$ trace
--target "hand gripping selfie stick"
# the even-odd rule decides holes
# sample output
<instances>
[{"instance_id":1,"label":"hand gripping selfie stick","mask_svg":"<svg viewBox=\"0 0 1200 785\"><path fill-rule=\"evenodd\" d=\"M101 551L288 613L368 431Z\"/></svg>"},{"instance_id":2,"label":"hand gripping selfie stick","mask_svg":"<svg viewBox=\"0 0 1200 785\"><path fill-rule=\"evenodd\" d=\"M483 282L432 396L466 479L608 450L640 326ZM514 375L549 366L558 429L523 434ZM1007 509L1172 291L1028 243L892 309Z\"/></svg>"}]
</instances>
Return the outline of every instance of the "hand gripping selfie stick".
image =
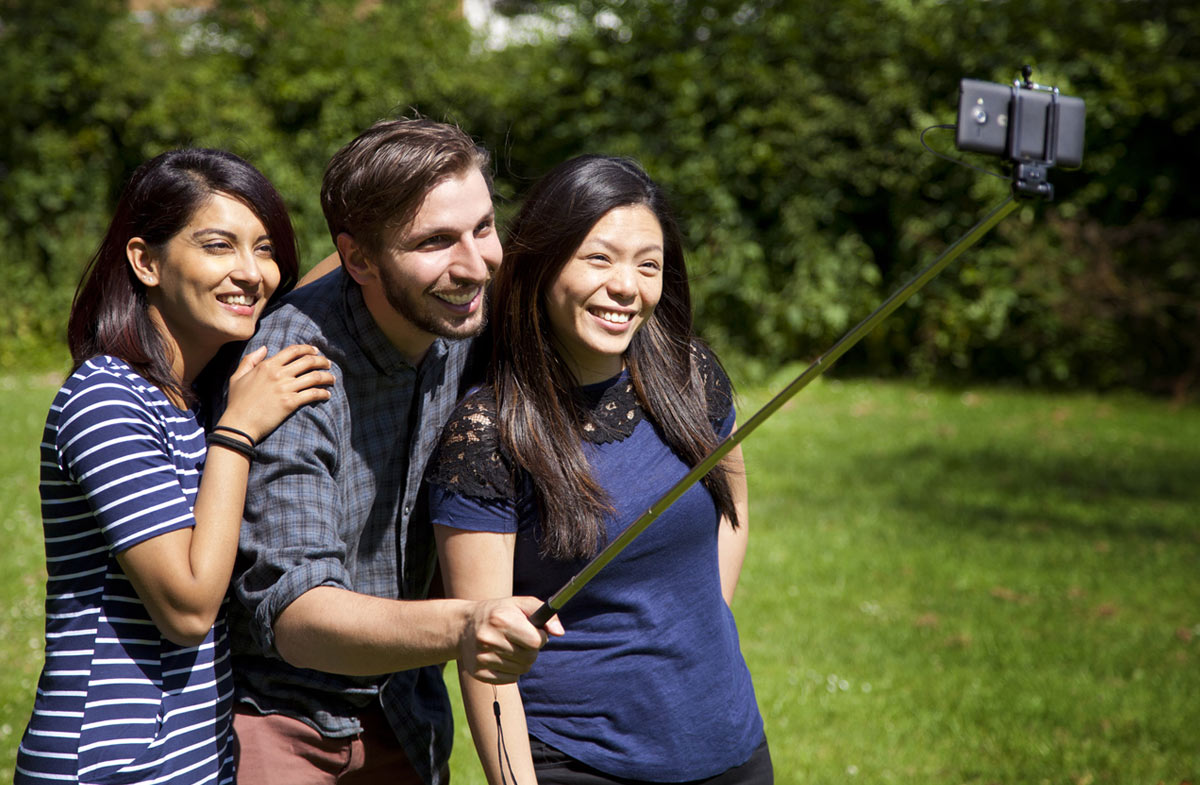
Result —
<instances>
[{"instance_id":1,"label":"hand gripping selfie stick","mask_svg":"<svg viewBox=\"0 0 1200 785\"><path fill-rule=\"evenodd\" d=\"M597 574L681 496L797 393L819 376L854 345L1020 205L1018 198L1052 198L1053 191L1045 179L1045 171L1054 166L1064 124L1077 127L1080 155L1082 150L1082 103L1079 99L1078 122L1060 123L1057 90L1031 84L1027 69L1024 84L1013 83L1007 115L986 112L984 100L975 93L976 86L990 84L964 79L960 100L958 147L989 152L962 142L964 105L975 124L983 126L990 122L1006 129L1005 149L1013 166L1011 194L935 260L885 301L865 319L848 332L761 409L716 446L713 450L529 617L534 626L541 627ZM1029 90L1052 91L1049 107L1040 118L1022 93ZM1027 153L1028 130L1039 119L1044 141L1036 156ZM1072 137L1067 143L1073 145L1077 142Z\"/></svg>"}]
</instances>

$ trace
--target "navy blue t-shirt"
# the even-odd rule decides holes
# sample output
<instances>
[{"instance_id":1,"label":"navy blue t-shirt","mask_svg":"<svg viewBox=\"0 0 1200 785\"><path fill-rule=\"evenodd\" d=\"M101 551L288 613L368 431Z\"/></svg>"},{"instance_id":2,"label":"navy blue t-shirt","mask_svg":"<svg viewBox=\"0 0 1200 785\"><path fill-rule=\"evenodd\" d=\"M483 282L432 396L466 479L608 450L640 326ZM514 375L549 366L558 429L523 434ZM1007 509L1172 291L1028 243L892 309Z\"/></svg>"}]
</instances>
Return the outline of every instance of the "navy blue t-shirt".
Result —
<instances>
[{"instance_id":1,"label":"navy blue t-shirt","mask_svg":"<svg viewBox=\"0 0 1200 785\"><path fill-rule=\"evenodd\" d=\"M741 654L734 618L721 593L718 558L719 513L709 492L697 483L574 597L559 615L568 633L551 639L519 684L530 734L576 759L611 775L640 780L676 782L710 777L745 762L763 740L763 727L748 669ZM436 469L430 495L434 523L462 530L518 533L514 561L514 594L549 597L582 568L586 561L551 561L538 555L538 516L529 480L519 484L513 499L476 499L438 484ZM664 441L656 425L646 417L622 441L583 444L595 479L606 489L617 512L607 523L607 542L615 538L690 470ZM629 383L624 374L585 391L598 397L606 386ZM731 407L717 431L723 438L733 429L734 413Z\"/></svg>"}]
</instances>

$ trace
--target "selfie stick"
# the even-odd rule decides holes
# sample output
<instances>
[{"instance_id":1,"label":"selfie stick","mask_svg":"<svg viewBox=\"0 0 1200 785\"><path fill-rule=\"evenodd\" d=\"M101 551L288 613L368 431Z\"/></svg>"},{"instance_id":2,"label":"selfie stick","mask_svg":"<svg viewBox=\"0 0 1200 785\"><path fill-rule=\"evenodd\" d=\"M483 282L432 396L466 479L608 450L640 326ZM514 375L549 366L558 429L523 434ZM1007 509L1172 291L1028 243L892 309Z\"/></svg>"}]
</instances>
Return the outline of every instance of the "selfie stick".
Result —
<instances>
[{"instance_id":1,"label":"selfie stick","mask_svg":"<svg viewBox=\"0 0 1200 785\"><path fill-rule=\"evenodd\" d=\"M1014 196L1010 195L941 255L844 336L761 409L721 442L701 461L595 557L531 616L529 621L540 628L601 570L694 484L797 393L822 373L869 332L1020 205Z\"/></svg>"}]
</instances>

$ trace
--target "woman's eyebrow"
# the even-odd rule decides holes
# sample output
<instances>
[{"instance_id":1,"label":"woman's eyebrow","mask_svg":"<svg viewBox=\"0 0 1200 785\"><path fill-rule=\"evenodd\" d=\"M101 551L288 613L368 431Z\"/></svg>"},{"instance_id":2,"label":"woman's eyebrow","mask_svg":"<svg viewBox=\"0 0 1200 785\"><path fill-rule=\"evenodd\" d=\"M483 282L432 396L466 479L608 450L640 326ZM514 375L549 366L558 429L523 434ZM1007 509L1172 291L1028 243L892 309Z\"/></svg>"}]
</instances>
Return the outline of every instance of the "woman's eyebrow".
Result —
<instances>
[{"instance_id":1,"label":"woman's eyebrow","mask_svg":"<svg viewBox=\"0 0 1200 785\"><path fill-rule=\"evenodd\" d=\"M608 249L615 252L622 250L616 245L601 237L591 238L590 241L604 246ZM639 255L653 251L662 252L662 245L653 243L642 248L637 249L633 255Z\"/></svg>"}]
</instances>

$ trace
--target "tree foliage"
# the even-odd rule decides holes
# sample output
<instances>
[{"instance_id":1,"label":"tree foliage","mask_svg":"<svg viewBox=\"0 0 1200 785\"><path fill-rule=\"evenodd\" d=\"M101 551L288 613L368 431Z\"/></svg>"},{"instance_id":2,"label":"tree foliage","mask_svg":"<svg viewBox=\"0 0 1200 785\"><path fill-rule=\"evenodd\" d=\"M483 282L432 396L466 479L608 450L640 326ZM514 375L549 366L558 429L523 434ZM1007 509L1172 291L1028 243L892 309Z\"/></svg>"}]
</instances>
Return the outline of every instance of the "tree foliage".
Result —
<instances>
[{"instance_id":1,"label":"tree foliage","mask_svg":"<svg viewBox=\"0 0 1200 785\"><path fill-rule=\"evenodd\" d=\"M287 197L309 262L330 248L316 201L321 173L330 154L376 118L412 110L459 122L496 151L499 194L514 203L531 180L567 156L591 150L636 156L671 192L687 236L700 329L717 344L763 363L815 356L1005 196L1005 184L931 156L919 143L923 127L953 121L960 77L1009 82L1030 62L1036 79L1089 102L1084 169L1053 174L1059 200L1025 207L842 360L841 370L1100 387L1133 386L1185 393L1196 385L1200 358L1200 207L1185 178L1197 165L1200 9L1167 0L1090 3L1079 0L583 0L559 4L505 0L499 10L546 33L513 36L507 46L490 49L467 27L454 1L222 0L209 11L130 16L123 3L88 0L67 7L38 0L0 11L0 57L3 61L0 237L9 256L0 267L0 306L16 317L0 330L0 361L5 364L55 343L79 268L98 239L119 189L136 163L171 145L200 144L230 148L258 164ZM953 156L952 134L931 130L929 144Z\"/></svg>"},{"instance_id":2,"label":"tree foliage","mask_svg":"<svg viewBox=\"0 0 1200 785\"><path fill-rule=\"evenodd\" d=\"M374 120L418 107L435 116L447 113L471 71L461 68L461 54L470 48L471 34L451 1L364 4L355 0L222 2L209 11L184 9L134 15L117 0L82 0L71 5L35 0L7 5L0 12L1 116L0 169L0 236L6 256L0 263L0 307L11 317L0 325L0 364L6 367L47 361L60 351L67 311L83 265L98 244L121 189L137 164L164 150L187 145L225 148L249 159L273 181L288 202L304 251L314 262L330 247L317 199L321 175L331 154Z\"/></svg>"},{"instance_id":3,"label":"tree foliage","mask_svg":"<svg viewBox=\"0 0 1200 785\"><path fill-rule=\"evenodd\" d=\"M690 237L703 327L713 338L768 361L816 355L1005 196L1005 184L938 160L919 146L923 127L953 121L960 77L1012 82L1024 62L1034 65L1036 79L1086 99L1089 112L1084 170L1054 173L1059 201L1025 208L842 361L843 368L1080 385L1194 386L1200 349L1197 199L1182 173L1197 170L1197 87L1200 83L1200 20L1191 5L1166 2L1089 3L1066 0L937 3L878 0L600 2L573 3L574 31L567 41L547 40L541 61L526 48L502 52L505 72L541 99L531 108L516 94L501 112L517 169L524 173L586 148L635 154L672 189ZM930 144L952 154L952 135L932 131Z\"/></svg>"}]
</instances>

